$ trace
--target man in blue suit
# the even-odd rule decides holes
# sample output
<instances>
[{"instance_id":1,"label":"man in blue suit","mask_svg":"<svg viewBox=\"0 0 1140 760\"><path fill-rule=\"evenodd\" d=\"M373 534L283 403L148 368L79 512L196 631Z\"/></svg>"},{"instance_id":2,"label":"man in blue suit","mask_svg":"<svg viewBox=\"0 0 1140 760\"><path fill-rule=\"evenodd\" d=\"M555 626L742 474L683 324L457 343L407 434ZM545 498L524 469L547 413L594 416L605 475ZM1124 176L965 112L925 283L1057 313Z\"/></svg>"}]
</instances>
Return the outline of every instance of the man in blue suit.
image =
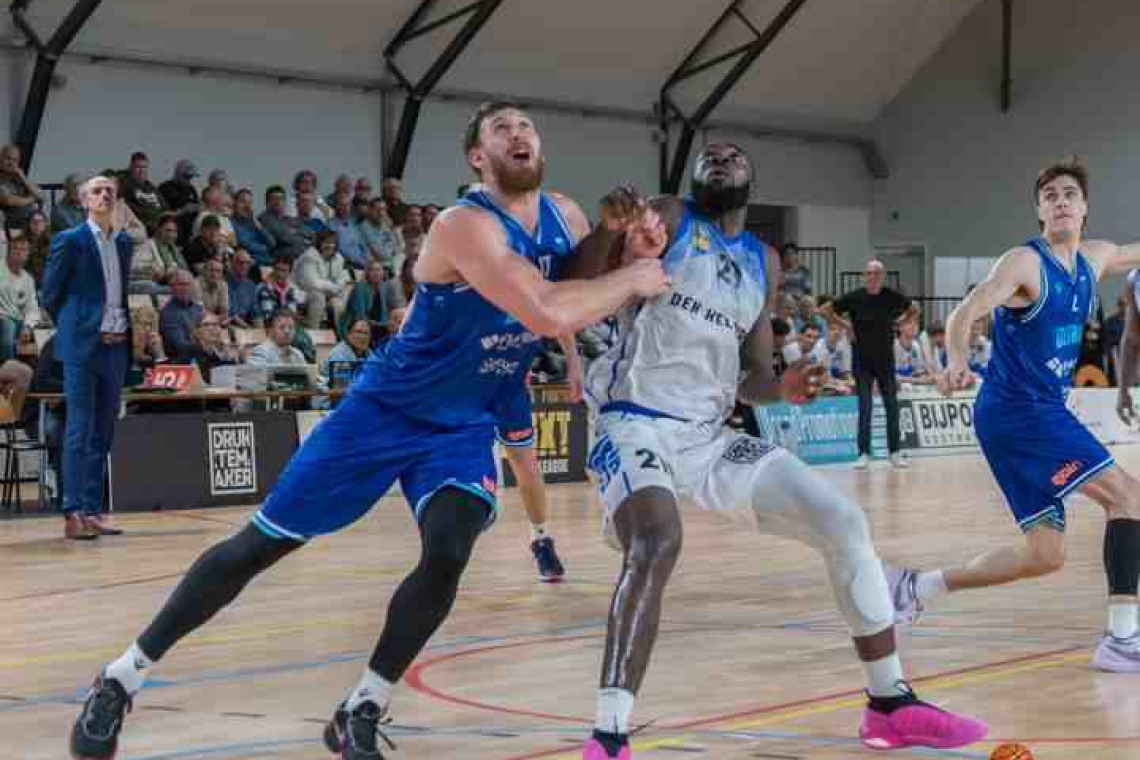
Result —
<instances>
[{"instance_id":1,"label":"man in blue suit","mask_svg":"<svg viewBox=\"0 0 1140 760\"><path fill-rule=\"evenodd\" d=\"M84 184L80 195L88 216L86 222L53 238L43 282L43 303L56 324L55 357L64 364L64 386L67 414L63 448L65 535L74 540L91 540L103 535L121 533L102 521L103 489L106 461L111 445L129 360L127 289L133 246L127 234L112 227L116 200L116 180L98 175Z\"/></svg>"}]
</instances>

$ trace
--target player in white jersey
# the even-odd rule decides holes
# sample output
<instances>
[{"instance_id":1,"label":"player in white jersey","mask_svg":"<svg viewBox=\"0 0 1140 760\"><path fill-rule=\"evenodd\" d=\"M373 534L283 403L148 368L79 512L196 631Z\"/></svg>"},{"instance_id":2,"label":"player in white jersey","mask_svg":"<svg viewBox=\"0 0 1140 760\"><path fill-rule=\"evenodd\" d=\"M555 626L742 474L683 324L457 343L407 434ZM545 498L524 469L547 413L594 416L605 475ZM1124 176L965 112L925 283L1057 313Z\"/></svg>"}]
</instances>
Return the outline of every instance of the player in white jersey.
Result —
<instances>
[{"instance_id":1,"label":"player in white jersey","mask_svg":"<svg viewBox=\"0 0 1140 760\"><path fill-rule=\"evenodd\" d=\"M777 294L780 265L775 252L743 229L753 171L744 152L730 143L706 147L695 163L692 199L663 198L654 203L663 224L658 245L637 254L661 256L672 284L664 294L618 311L618 343L589 367L586 394L597 415L596 439L588 460L606 508L606 536L619 542L625 556L609 616L595 731L584 750L584 760L630 759L629 718L656 638L663 592L681 549L682 531L678 501L691 501L704 508L746 514L759 530L799 539L822 553L838 604L866 671L869 700L860 733L865 745L879 750L909 746L956 747L984 738L988 728L980 721L947 713L918 700L907 684L895 649L892 602L862 509L795 457L762 441L723 426L738 397L751 404L782 399L803 403L816 394L823 369L800 361L789 368L781 381L774 376L772 332L768 306Z\"/></svg>"}]
</instances>

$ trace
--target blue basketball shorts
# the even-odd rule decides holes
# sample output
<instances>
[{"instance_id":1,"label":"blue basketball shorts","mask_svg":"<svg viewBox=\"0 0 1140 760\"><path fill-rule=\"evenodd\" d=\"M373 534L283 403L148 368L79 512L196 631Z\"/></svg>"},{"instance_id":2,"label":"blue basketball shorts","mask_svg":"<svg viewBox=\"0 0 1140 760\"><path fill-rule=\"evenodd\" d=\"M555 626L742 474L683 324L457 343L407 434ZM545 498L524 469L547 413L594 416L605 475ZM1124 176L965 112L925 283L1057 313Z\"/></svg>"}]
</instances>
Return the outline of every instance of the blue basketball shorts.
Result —
<instances>
[{"instance_id":1,"label":"blue basketball shorts","mask_svg":"<svg viewBox=\"0 0 1140 760\"><path fill-rule=\"evenodd\" d=\"M1114 458L1107 450L1063 404L1016 400L1011 400L985 392L984 385L975 404L973 421L976 435L983 452L1020 528L1024 531L1043 524L1063 532L1066 525L1064 498L1084 483L1114 464Z\"/></svg>"},{"instance_id":2,"label":"blue basketball shorts","mask_svg":"<svg viewBox=\"0 0 1140 760\"><path fill-rule=\"evenodd\" d=\"M314 428L287 466L253 521L267 536L304 540L341 530L365 515L397 480L418 522L427 504L438 491L451 487L472 493L486 505L488 529L497 517L497 478L493 455L493 426L487 425L450 429L407 417L370 394L349 393L340 406Z\"/></svg>"},{"instance_id":3,"label":"blue basketball shorts","mask_svg":"<svg viewBox=\"0 0 1140 760\"><path fill-rule=\"evenodd\" d=\"M514 392L501 401L498 411L499 422L496 428L496 438L501 445L512 448L527 448L533 445L535 437L532 403L528 385L522 384L519 391Z\"/></svg>"}]
</instances>

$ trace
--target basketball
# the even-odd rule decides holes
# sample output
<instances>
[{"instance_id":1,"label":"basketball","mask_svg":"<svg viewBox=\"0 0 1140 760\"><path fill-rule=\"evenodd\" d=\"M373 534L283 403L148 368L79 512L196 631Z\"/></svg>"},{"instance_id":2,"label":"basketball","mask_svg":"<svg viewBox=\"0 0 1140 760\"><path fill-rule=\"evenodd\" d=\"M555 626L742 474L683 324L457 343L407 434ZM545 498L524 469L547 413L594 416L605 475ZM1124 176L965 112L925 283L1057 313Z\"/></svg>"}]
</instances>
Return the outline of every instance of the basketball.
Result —
<instances>
[{"instance_id":1,"label":"basketball","mask_svg":"<svg viewBox=\"0 0 1140 760\"><path fill-rule=\"evenodd\" d=\"M990 760L1034 760L1033 754L1026 746L1016 743L1009 743L1001 745L994 749L990 756Z\"/></svg>"}]
</instances>

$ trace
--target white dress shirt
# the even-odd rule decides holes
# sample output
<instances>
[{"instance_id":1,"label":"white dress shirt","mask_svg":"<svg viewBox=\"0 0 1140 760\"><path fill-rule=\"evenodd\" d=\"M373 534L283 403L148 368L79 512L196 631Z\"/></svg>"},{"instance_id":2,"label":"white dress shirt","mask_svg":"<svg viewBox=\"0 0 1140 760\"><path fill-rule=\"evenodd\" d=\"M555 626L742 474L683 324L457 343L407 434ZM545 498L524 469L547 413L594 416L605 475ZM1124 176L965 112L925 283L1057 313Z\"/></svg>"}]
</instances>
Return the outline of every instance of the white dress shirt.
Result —
<instances>
[{"instance_id":1,"label":"white dress shirt","mask_svg":"<svg viewBox=\"0 0 1140 760\"><path fill-rule=\"evenodd\" d=\"M89 219L88 224L97 242L99 249L105 284L106 298L101 325L101 332L123 334L127 332L128 325L127 312L121 305L123 301L123 288L117 247L114 240L115 234L106 235L95 221Z\"/></svg>"}]
</instances>

